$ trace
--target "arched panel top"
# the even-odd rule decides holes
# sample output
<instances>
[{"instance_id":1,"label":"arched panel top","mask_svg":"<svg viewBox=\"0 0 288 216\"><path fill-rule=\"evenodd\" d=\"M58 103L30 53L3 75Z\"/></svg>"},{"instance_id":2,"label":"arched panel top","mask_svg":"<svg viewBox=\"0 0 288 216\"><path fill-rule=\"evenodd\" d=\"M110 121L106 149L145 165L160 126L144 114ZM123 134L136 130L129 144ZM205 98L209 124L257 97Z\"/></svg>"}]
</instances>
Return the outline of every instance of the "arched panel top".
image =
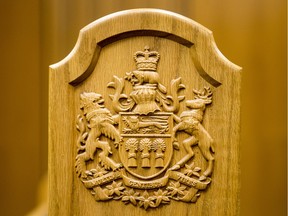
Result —
<instances>
[{"instance_id":1,"label":"arched panel top","mask_svg":"<svg viewBox=\"0 0 288 216\"><path fill-rule=\"evenodd\" d=\"M216 87L222 84L215 77L211 62L218 62L225 67L227 67L227 71L239 71L242 69L231 62L224 57L218 49L215 42L211 31L203 26L192 20L176 13L158 9L133 9L115 13L104 17L95 21L83 28L80 32L77 43L69 55L61 61L49 67L52 69L59 69L63 67L68 68L73 70L66 71L69 84L76 85L86 79L93 71L98 59L102 47L113 42L129 37L140 36L153 36L160 37L172 40L192 49L193 55L193 59L200 75L204 78L211 84ZM204 57L209 55L209 59Z\"/></svg>"}]
</instances>

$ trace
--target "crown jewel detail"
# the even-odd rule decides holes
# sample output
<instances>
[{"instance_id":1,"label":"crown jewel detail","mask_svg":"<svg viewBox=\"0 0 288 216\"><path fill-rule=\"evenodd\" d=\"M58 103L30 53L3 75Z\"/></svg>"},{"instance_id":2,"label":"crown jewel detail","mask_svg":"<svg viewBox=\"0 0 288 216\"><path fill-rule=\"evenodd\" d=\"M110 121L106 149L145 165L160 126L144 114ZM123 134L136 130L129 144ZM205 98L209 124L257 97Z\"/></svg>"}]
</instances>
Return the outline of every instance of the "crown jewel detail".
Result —
<instances>
[{"instance_id":1,"label":"crown jewel detail","mask_svg":"<svg viewBox=\"0 0 288 216\"><path fill-rule=\"evenodd\" d=\"M144 51L137 51L134 55L134 61L135 59L137 69L141 71L156 71L157 68L157 64L160 57L160 54L156 51L150 51L150 47L146 46L144 47Z\"/></svg>"}]
</instances>

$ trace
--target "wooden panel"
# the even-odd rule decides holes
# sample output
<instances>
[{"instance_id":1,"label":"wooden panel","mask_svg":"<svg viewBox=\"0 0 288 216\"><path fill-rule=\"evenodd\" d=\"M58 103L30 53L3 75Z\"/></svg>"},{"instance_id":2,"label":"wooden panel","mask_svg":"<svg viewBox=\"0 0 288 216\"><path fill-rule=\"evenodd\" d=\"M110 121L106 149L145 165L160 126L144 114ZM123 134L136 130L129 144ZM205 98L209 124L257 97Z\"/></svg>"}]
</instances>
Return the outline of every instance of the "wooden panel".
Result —
<instances>
[{"instance_id":1,"label":"wooden panel","mask_svg":"<svg viewBox=\"0 0 288 216\"><path fill-rule=\"evenodd\" d=\"M75 49L62 61L50 67L49 107L49 183L50 187L49 214L56 215L93 215L96 211L102 215L115 215L125 207L125 211L132 215L151 215L168 214L184 215L192 213L196 215L239 215L239 166L240 110L240 68L229 61L218 52L210 30L182 16L158 10L132 10L118 13L101 19L82 29ZM127 120L127 115L138 118L153 118L158 115L170 115L174 113L174 122L167 123L169 128L165 133L167 150L164 156L164 163L170 166L163 165L164 176L147 169L129 169L129 161L125 160L125 146L128 141L124 132L120 141L121 123ZM143 50L146 45L160 53L161 59L157 71L149 60L149 69L138 65L138 70L127 73L135 68L133 61L133 53ZM103 133L97 125L110 120L97 121L99 112L104 112L99 117L112 111L114 120L119 119L119 128L107 122ZM135 140L139 139L140 145L143 140L153 140L163 135L154 128L151 135L135 133ZM132 187L136 193L129 196L128 205L124 205L125 199ZM209 185L212 178L211 186L203 192L197 201L198 193ZM130 99L124 103L125 99L117 100L127 94ZM175 133L179 130L187 133L178 135L172 133L172 128ZM105 110L101 105L102 100L98 94L105 99ZM187 127L191 121L197 123L196 130L192 125ZM215 143L215 168L212 149ZM151 167L142 160L142 168ZM198 94L194 89L202 90L205 86L207 89ZM191 168L193 161L200 168ZM160 95L158 99L149 97L155 94ZM104 154L111 148L113 155ZM119 149L113 146L113 136ZM121 89L121 84L125 84L125 93ZM82 108L83 114L75 121ZM184 83L186 92L180 91ZM118 167L120 160L125 168ZM166 93L166 88L171 96L171 100ZM83 136L83 140L79 141L77 150L77 141ZM178 136L179 148L175 143ZM77 134L76 124L81 133ZM114 88L107 90L107 85ZM116 101L108 102L114 97ZM154 125L160 122L149 122ZM147 150L142 156L149 154ZM192 174L197 177L189 178ZM161 110L160 114L154 110ZM205 107L207 112L204 118ZM186 99L182 102L184 94ZM201 124L204 116L203 127ZM90 125L85 127L85 122ZM191 174L186 173L191 169ZM165 180L169 181L169 186Z\"/></svg>"},{"instance_id":2,"label":"wooden panel","mask_svg":"<svg viewBox=\"0 0 288 216\"><path fill-rule=\"evenodd\" d=\"M222 0L218 1L196 1L182 0L172 1L126 0L116 1L112 0L82 1L73 0L53 1L5 1L1 2L1 26L2 30L1 39L1 50L2 66L1 81L5 80L0 88L6 105L2 107L2 119L12 125L19 124L17 119L10 119L7 110L23 110L18 100L7 100L20 92L23 99L25 106L32 106L26 110L33 110L25 124L23 133L13 133L13 140L8 135L5 123L1 128L1 135L3 139L1 145L1 152L6 152L2 157L3 164L11 164L3 167L1 205L2 215L21 215L35 204L35 185L39 177L38 170L42 173L47 167L47 94L48 76L47 69L49 65L65 57L73 47L82 27L100 17L116 11L132 8L143 8L147 7L167 9L179 13L195 20L212 30L218 46L223 54L231 60L244 67L244 73L242 85L243 96L242 101L242 129L241 164L242 170L241 215L286 215L287 202L286 183L286 91L286 34L287 25L286 16L287 4L285 0L237 1ZM30 87L35 85L41 72L40 91L31 91L22 85L29 83ZM18 168L24 171L27 175L21 184L15 183ZM15 157L20 151L12 151L17 145L21 145L21 156L15 162ZM16 76L23 82L11 89L12 82ZM30 64L29 76L24 76L23 71L27 74L26 64ZM32 161L23 163L23 155ZM41 111L37 109L38 100L41 100ZM38 121L41 117L41 126L36 126ZM13 35L21 35L21 39L13 37ZM30 72L34 74L36 80L30 76ZM41 59L39 68L37 58ZM36 131L41 128L40 136ZM28 131L28 127L37 129ZM15 209L14 201L18 203ZM34 94L41 94L40 98ZM31 176L31 169L35 171ZM37 141L39 135L41 141ZM20 198L19 202L14 200Z\"/></svg>"}]
</instances>

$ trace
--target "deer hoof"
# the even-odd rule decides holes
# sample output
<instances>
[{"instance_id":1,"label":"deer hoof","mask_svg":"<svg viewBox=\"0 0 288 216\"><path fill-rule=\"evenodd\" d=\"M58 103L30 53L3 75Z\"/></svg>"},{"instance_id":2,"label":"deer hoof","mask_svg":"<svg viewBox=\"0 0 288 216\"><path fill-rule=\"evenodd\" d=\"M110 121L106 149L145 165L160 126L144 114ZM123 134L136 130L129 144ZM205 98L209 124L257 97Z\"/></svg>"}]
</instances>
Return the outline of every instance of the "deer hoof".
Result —
<instances>
[{"instance_id":1,"label":"deer hoof","mask_svg":"<svg viewBox=\"0 0 288 216\"><path fill-rule=\"evenodd\" d=\"M171 170L172 171L180 169L180 165L177 164L175 165L168 170Z\"/></svg>"}]
</instances>

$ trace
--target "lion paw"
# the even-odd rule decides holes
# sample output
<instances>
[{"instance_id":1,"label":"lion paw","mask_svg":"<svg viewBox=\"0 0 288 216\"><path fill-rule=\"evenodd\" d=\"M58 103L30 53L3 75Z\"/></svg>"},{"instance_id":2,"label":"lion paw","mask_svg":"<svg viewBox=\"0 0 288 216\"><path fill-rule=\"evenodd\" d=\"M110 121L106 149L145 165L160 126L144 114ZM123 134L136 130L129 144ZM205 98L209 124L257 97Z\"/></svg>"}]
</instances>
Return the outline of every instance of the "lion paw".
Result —
<instances>
[{"instance_id":1,"label":"lion paw","mask_svg":"<svg viewBox=\"0 0 288 216\"><path fill-rule=\"evenodd\" d=\"M116 163L113 169L113 171L119 170L119 169L123 167L123 164L122 163L118 163L117 165Z\"/></svg>"},{"instance_id":2,"label":"lion paw","mask_svg":"<svg viewBox=\"0 0 288 216\"><path fill-rule=\"evenodd\" d=\"M207 179L208 178L204 175L202 175L201 177L200 175L199 181L203 181Z\"/></svg>"}]
</instances>

